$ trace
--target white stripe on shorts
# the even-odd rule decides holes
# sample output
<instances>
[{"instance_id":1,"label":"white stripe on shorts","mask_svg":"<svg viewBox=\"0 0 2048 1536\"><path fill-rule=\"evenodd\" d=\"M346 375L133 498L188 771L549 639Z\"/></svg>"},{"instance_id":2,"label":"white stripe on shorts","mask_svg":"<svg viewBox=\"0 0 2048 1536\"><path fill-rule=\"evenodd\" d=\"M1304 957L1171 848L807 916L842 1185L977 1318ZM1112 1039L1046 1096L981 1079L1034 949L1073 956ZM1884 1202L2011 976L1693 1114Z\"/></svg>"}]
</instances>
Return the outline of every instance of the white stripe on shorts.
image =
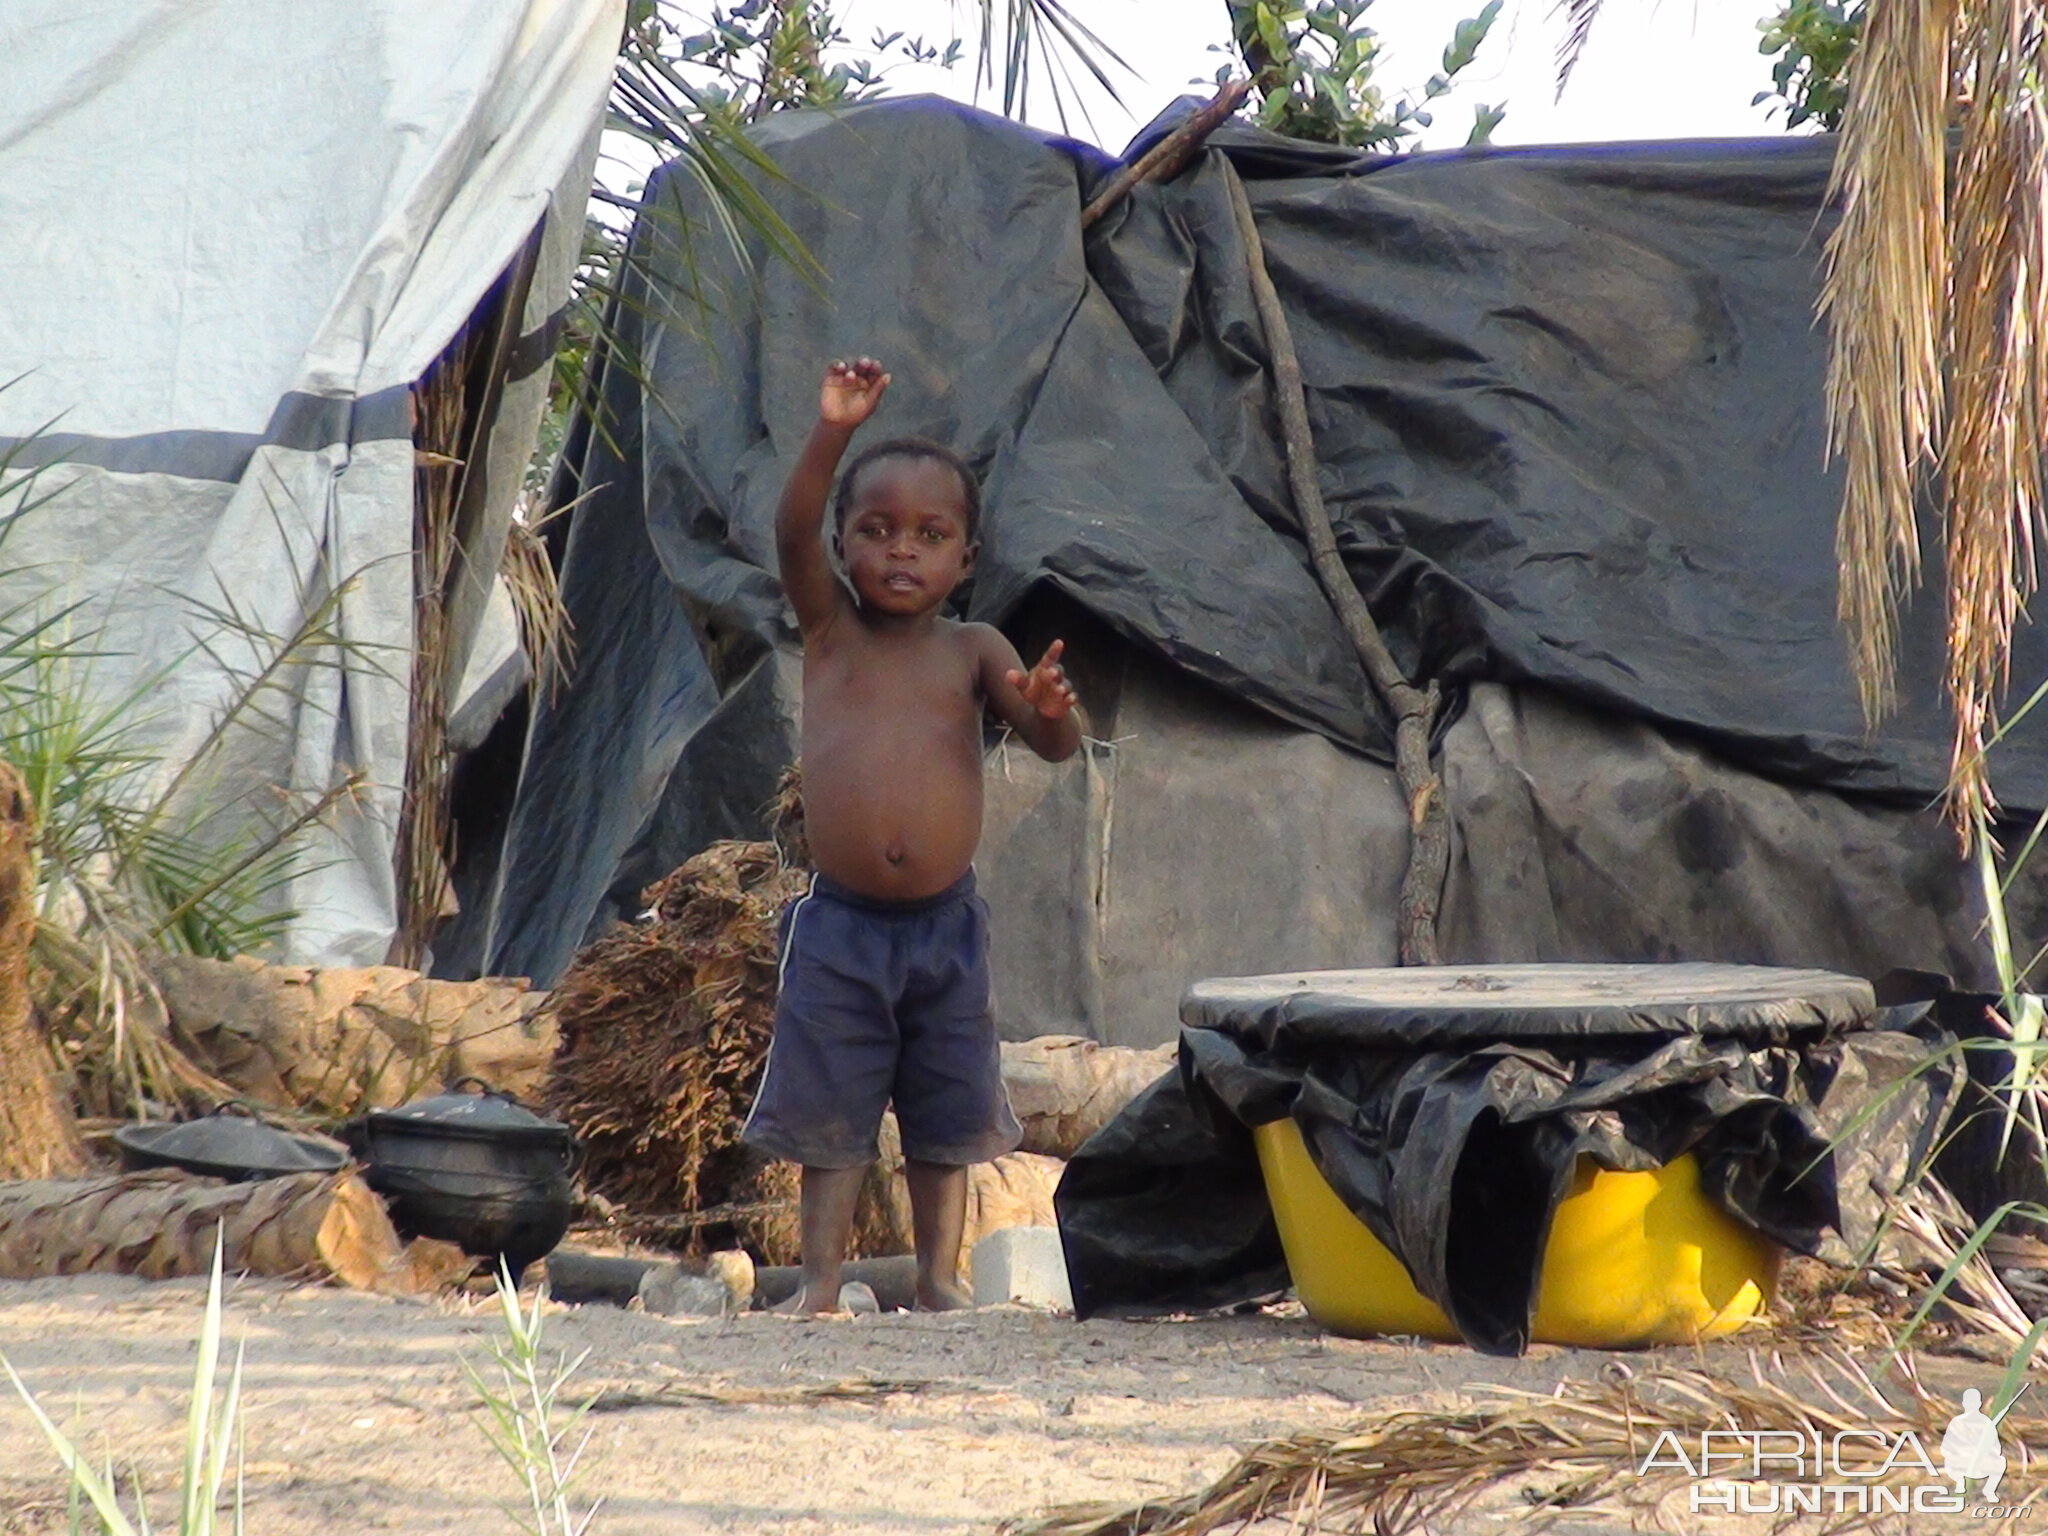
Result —
<instances>
[{"instance_id":1,"label":"white stripe on shorts","mask_svg":"<svg viewBox=\"0 0 2048 1536\"><path fill-rule=\"evenodd\" d=\"M797 923L804 906L813 898L816 877L814 873L811 885L804 895L798 899L791 911L782 954L779 961L777 977L779 994L785 982L787 966L795 945L797 934Z\"/></svg>"},{"instance_id":2,"label":"white stripe on shorts","mask_svg":"<svg viewBox=\"0 0 2048 1536\"><path fill-rule=\"evenodd\" d=\"M797 921L803 907L813 896L816 877L814 873L811 885L797 901L791 910L783 951L778 964L778 998L782 989L790 956L795 946ZM742 1127L742 1138L750 1130L766 1092L769 1072L773 1063L772 1039L771 1049L754 1102Z\"/></svg>"}]
</instances>

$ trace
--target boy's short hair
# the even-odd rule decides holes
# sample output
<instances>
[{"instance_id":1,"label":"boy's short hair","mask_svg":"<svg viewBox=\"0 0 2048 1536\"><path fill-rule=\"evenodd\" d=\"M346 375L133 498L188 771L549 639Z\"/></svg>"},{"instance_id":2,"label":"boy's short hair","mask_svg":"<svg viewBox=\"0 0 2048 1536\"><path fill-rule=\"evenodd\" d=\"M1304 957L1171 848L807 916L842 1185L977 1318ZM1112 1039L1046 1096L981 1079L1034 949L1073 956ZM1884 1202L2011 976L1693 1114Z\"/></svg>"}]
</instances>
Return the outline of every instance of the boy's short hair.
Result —
<instances>
[{"instance_id":1,"label":"boy's short hair","mask_svg":"<svg viewBox=\"0 0 2048 1536\"><path fill-rule=\"evenodd\" d=\"M842 532L857 480L863 471L877 462L888 459L929 460L944 464L954 472L961 484L966 520L965 536L968 543L977 541L981 512L981 489L968 463L957 453L941 444L924 438L907 436L886 440L868 447L855 458L841 476L833 502L834 528Z\"/></svg>"}]
</instances>

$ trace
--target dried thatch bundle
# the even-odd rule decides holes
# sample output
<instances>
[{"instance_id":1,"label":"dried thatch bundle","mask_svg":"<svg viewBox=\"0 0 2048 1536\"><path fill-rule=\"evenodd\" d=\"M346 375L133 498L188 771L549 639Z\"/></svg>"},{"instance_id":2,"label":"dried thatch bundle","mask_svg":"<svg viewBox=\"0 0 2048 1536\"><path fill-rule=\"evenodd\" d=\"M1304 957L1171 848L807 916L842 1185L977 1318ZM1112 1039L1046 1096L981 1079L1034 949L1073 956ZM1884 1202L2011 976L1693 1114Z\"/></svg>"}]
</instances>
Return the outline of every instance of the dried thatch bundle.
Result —
<instances>
[{"instance_id":1,"label":"dried thatch bundle","mask_svg":"<svg viewBox=\"0 0 2048 1536\"><path fill-rule=\"evenodd\" d=\"M1789 1430L1827 1441L1843 1428L1876 1433L1847 1435L1833 1452L1855 1477L1878 1480L1892 1437L1910 1431L1932 1449L1957 1405L1925 1392L1908 1368L1892 1391L1882 1390L1850 1353L1803 1360L1797 1377L1774 1377L1752 1358L1748 1382L1681 1367L1650 1370L1633 1379L1625 1369L1602 1373L1611 1379L1567 1382L1550 1395L1507 1391L1471 1408L1447 1412L1404 1411L1377 1415L1348 1430L1304 1434L1255 1445L1210 1487L1181 1498L1124 1506L1079 1506L1007 1528L1017 1536L1203 1536L1272 1518L1307 1531L1382 1532L1479 1529L1488 1517L1473 1506L1519 1498L1518 1524L1539 1525L1560 1512L1620 1501L1653 1506L1691 1479L1668 1458L1637 1477L1664 1431L1697 1448L1702 1431ZM2030 1462L2048 1450L2048 1418L2023 1398L2001 1422L2001 1433ZM1910 1461L1897 1476L1911 1479Z\"/></svg>"},{"instance_id":2,"label":"dried thatch bundle","mask_svg":"<svg viewBox=\"0 0 2048 1536\"><path fill-rule=\"evenodd\" d=\"M729 842L714 845L647 890L653 921L608 935L580 953L554 993L560 1040L545 1098L549 1111L569 1123L584 1148L587 1185L634 1216L669 1217L720 1206L768 1262L791 1262L796 1257L795 1168L766 1164L739 1145L739 1133L759 1082L772 1026L776 983L778 913L808 879L769 843Z\"/></svg>"}]
</instances>

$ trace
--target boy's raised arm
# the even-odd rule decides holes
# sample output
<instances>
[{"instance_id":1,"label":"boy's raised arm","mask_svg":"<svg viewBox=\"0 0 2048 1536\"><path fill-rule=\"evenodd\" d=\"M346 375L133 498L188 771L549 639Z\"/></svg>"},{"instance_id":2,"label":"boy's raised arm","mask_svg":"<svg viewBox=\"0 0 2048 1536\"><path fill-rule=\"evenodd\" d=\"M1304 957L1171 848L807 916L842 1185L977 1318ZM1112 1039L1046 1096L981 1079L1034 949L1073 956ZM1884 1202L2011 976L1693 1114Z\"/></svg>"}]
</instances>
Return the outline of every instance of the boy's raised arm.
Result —
<instances>
[{"instance_id":1,"label":"boy's raised arm","mask_svg":"<svg viewBox=\"0 0 2048 1536\"><path fill-rule=\"evenodd\" d=\"M806 442L778 506L776 529L779 575L802 632L808 635L824 628L845 600L826 554L823 536L826 503L835 472L854 431L873 413L888 385L889 377L873 359L863 357L852 364L834 361L827 369L821 393L819 417Z\"/></svg>"}]
</instances>

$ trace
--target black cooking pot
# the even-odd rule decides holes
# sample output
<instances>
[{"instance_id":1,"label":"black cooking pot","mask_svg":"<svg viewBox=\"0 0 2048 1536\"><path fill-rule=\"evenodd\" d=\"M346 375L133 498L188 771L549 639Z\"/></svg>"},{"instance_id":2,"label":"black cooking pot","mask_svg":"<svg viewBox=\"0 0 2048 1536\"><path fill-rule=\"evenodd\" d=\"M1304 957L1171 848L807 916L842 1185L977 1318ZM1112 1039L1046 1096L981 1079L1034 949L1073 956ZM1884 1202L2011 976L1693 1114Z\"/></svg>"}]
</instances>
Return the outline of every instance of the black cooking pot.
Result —
<instances>
[{"instance_id":1,"label":"black cooking pot","mask_svg":"<svg viewBox=\"0 0 2048 1536\"><path fill-rule=\"evenodd\" d=\"M466 1253L504 1263L516 1279L525 1266L553 1250L567 1228L571 1210L572 1141L567 1125L535 1115L509 1094L496 1091L474 1078L464 1078L443 1093L390 1110L371 1111L345 1128L370 1186L385 1197L395 1226L405 1237L426 1236L457 1243ZM481 1092L461 1091L473 1083Z\"/></svg>"},{"instance_id":2,"label":"black cooking pot","mask_svg":"<svg viewBox=\"0 0 2048 1536\"><path fill-rule=\"evenodd\" d=\"M112 1134L127 1169L171 1167L206 1176L245 1182L300 1173L337 1171L349 1161L345 1149L326 1139L290 1133L262 1121L252 1107L239 1100L223 1104L205 1117L178 1123L141 1123L120 1127Z\"/></svg>"}]
</instances>

